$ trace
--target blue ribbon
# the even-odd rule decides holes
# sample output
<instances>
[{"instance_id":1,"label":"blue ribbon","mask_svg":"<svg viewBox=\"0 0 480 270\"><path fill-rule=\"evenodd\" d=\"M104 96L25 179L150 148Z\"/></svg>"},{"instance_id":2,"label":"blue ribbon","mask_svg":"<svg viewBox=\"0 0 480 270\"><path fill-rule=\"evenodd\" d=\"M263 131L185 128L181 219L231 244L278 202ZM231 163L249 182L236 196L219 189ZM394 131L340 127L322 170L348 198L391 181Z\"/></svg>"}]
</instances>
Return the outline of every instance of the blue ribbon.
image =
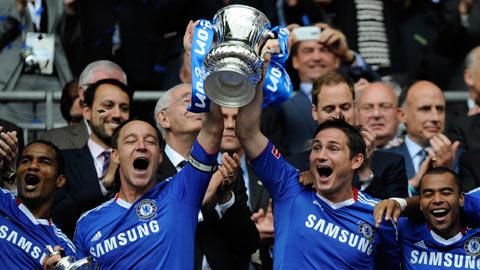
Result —
<instances>
[{"instance_id":1,"label":"blue ribbon","mask_svg":"<svg viewBox=\"0 0 480 270\"><path fill-rule=\"evenodd\" d=\"M204 112L208 112L210 108L210 101L204 91L204 81L207 75L207 72L203 65L203 61L211 48L214 35L214 31L210 22L202 19L196 26L194 30L191 52L192 93L192 102L189 110L197 113Z\"/></svg>"},{"instance_id":2,"label":"blue ribbon","mask_svg":"<svg viewBox=\"0 0 480 270\"><path fill-rule=\"evenodd\" d=\"M285 69L285 63L288 58L288 40L289 32L287 28L283 26L276 26L271 31L276 35L279 42L281 52L277 54L273 54L266 73L263 88L264 97L262 105L262 108L266 108L269 104L280 103L287 100L292 95L293 89L291 81L289 76Z\"/></svg>"},{"instance_id":3,"label":"blue ribbon","mask_svg":"<svg viewBox=\"0 0 480 270\"><path fill-rule=\"evenodd\" d=\"M203 61L211 48L214 35L214 30L212 24L207 20L201 19L195 28L192 43L191 61L192 79L192 102L189 110L197 113L204 112L208 112L210 108L210 101L204 91L204 80L208 74L203 65ZM277 54L273 54L269 66L268 66L263 88L264 94L262 109L270 104L283 102L291 96L293 90L290 78L285 70L285 63L288 57L288 38L289 32L287 28L283 27L275 27L271 30L277 37L279 41L281 52Z\"/></svg>"}]
</instances>

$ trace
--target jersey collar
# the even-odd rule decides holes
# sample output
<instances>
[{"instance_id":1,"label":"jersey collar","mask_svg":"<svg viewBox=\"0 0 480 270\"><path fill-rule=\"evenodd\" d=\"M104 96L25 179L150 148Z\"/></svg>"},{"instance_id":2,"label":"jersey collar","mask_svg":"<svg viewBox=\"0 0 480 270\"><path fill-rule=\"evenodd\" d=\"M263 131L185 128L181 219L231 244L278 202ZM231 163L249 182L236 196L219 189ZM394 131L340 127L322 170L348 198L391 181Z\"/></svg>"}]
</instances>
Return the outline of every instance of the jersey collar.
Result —
<instances>
[{"instance_id":1,"label":"jersey collar","mask_svg":"<svg viewBox=\"0 0 480 270\"><path fill-rule=\"evenodd\" d=\"M462 229L459 233L452 237L448 239L445 239L437 234L432 230L430 228L430 233L433 239L439 243L445 245L445 246L453 244L461 240L466 231L466 229Z\"/></svg>"},{"instance_id":2,"label":"jersey collar","mask_svg":"<svg viewBox=\"0 0 480 270\"><path fill-rule=\"evenodd\" d=\"M314 194L321 200L331 207L331 208L336 210L337 209L347 206L353 205L357 200L358 194L358 190L354 188L353 191L353 198L348 199L344 201L336 203L332 202L329 200L323 197L317 193Z\"/></svg>"},{"instance_id":3,"label":"jersey collar","mask_svg":"<svg viewBox=\"0 0 480 270\"><path fill-rule=\"evenodd\" d=\"M52 225L52 220L50 219L38 219L34 217L34 216L28 208L23 204L19 198L16 198L16 202L18 206L18 207L27 217L33 224L38 225L45 225L49 226Z\"/></svg>"},{"instance_id":4,"label":"jersey collar","mask_svg":"<svg viewBox=\"0 0 480 270\"><path fill-rule=\"evenodd\" d=\"M119 199L119 194L118 192L115 196L115 202L120 206L126 209L129 209L132 205L133 204L129 203L126 201L120 198Z\"/></svg>"}]
</instances>

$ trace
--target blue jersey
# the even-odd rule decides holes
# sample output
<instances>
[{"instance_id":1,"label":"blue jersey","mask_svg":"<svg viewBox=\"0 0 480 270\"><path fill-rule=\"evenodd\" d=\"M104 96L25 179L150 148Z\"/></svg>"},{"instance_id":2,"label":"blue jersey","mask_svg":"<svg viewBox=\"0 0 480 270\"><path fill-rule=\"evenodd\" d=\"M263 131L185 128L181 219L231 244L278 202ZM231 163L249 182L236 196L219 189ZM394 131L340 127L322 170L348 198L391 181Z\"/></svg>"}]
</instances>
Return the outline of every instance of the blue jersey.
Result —
<instances>
[{"instance_id":1,"label":"blue jersey","mask_svg":"<svg viewBox=\"0 0 480 270\"><path fill-rule=\"evenodd\" d=\"M409 270L417 269L426 270L455 269L480 269L480 233L480 229L465 229L455 237L446 240L442 238L429 229L427 223L417 223L401 217L399 221L400 240L402 248L404 269Z\"/></svg>"},{"instance_id":2,"label":"blue jersey","mask_svg":"<svg viewBox=\"0 0 480 270\"><path fill-rule=\"evenodd\" d=\"M274 269L376 269L398 269L400 264L400 252L395 225L391 222L382 223L380 228L376 228L373 216L374 205L377 201L354 189L354 198L344 202L335 204L320 196L313 191L298 183L299 172L286 162L275 147L270 142L266 148L258 157L251 161L256 174L261 179L274 200L274 220L275 232L274 255Z\"/></svg>"},{"instance_id":3,"label":"blue jersey","mask_svg":"<svg viewBox=\"0 0 480 270\"><path fill-rule=\"evenodd\" d=\"M43 269L43 261L48 254L46 250L46 245L56 246L57 245L63 247L66 256L75 256L75 248L73 244L50 220L40 219L36 219L26 206L17 199L9 192L0 188L0 269Z\"/></svg>"},{"instance_id":4,"label":"blue jersey","mask_svg":"<svg viewBox=\"0 0 480 270\"><path fill-rule=\"evenodd\" d=\"M158 184L134 203L130 204L118 198L113 199L83 214L78 220L74 240L77 247L77 257L91 256L101 269L193 269L194 263L194 235L202 200L212 174L202 172L188 164L172 178ZM212 164L216 162L217 155L209 155L195 142L191 154L199 161L205 164Z\"/></svg>"},{"instance_id":5,"label":"blue jersey","mask_svg":"<svg viewBox=\"0 0 480 270\"><path fill-rule=\"evenodd\" d=\"M469 226L476 227L480 227L480 187L477 188L473 190L472 190L464 195L465 196L464 201L464 215L465 221Z\"/></svg>"}]
</instances>

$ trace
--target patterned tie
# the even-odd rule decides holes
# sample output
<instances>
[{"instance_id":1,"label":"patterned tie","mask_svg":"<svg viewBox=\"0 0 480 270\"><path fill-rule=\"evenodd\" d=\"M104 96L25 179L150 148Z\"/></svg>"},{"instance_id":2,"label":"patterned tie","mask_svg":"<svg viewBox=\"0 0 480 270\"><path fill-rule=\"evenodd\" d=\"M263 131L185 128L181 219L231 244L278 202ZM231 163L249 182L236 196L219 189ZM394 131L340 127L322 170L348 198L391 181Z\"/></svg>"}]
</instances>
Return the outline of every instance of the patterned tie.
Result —
<instances>
[{"instance_id":1,"label":"patterned tie","mask_svg":"<svg viewBox=\"0 0 480 270\"><path fill-rule=\"evenodd\" d=\"M107 150L106 150L101 154L103 157L102 174L102 179L104 177L107 171L109 166L110 156L111 152Z\"/></svg>"},{"instance_id":2,"label":"patterned tie","mask_svg":"<svg viewBox=\"0 0 480 270\"><path fill-rule=\"evenodd\" d=\"M420 168L421 164L425 161L428 155L428 152L424 149L426 148L424 148L420 150L417 155L418 156L418 160L419 160L417 169L417 173Z\"/></svg>"}]
</instances>

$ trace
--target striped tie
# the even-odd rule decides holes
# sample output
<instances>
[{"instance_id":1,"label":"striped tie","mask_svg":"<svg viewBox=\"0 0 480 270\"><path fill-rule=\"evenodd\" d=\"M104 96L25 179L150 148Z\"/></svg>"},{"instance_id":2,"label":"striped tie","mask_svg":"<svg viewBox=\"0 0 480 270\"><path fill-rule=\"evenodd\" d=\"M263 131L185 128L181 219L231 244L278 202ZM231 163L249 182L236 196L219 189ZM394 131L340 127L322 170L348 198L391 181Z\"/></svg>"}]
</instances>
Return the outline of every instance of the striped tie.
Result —
<instances>
[{"instance_id":1,"label":"striped tie","mask_svg":"<svg viewBox=\"0 0 480 270\"><path fill-rule=\"evenodd\" d=\"M101 154L103 157L102 174L102 179L104 177L107 171L109 166L110 156L110 151L106 150Z\"/></svg>"}]
</instances>

